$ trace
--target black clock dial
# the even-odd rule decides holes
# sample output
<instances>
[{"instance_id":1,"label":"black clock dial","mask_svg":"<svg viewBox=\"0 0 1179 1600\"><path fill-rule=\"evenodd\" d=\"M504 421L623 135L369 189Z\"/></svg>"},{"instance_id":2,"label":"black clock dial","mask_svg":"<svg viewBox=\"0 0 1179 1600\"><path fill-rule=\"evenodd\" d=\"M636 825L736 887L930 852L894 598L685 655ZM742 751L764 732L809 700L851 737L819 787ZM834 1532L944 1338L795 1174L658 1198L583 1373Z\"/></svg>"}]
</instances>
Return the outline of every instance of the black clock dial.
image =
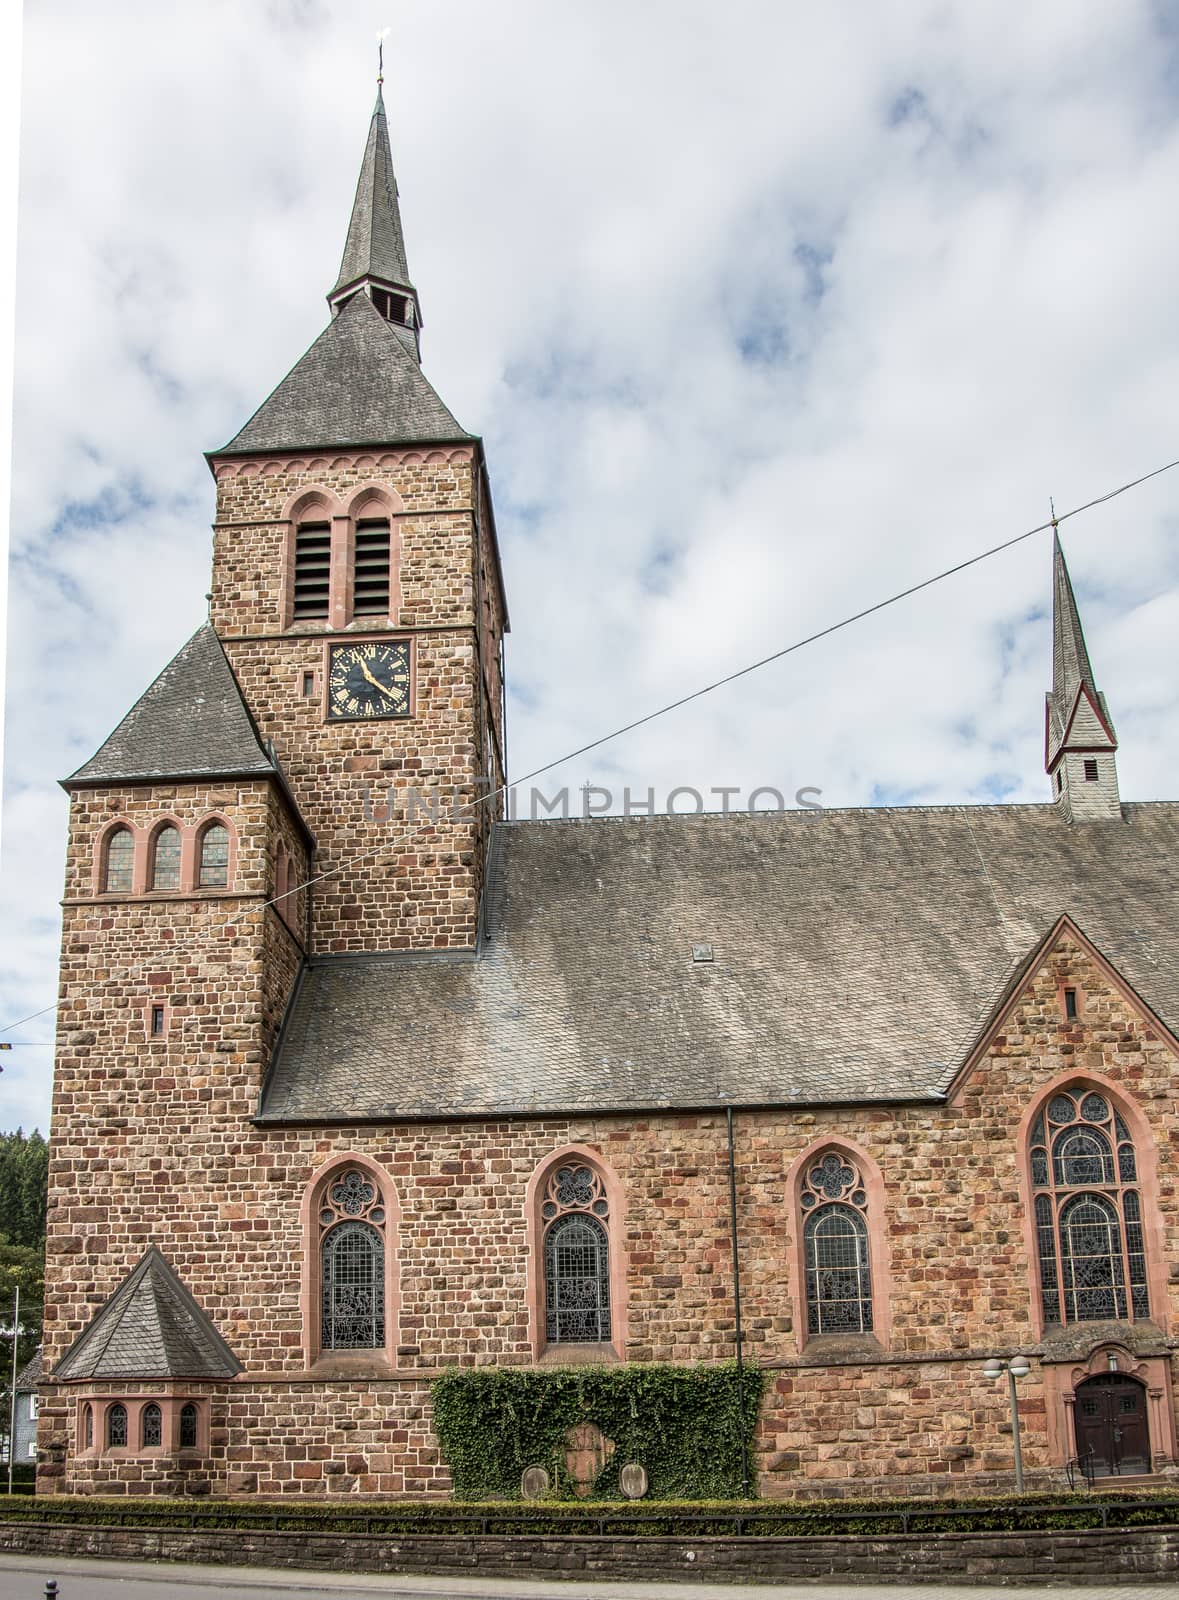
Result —
<instances>
[{"instance_id":1,"label":"black clock dial","mask_svg":"<svg viewBox=\"0 0 1179 1600\"><path fill-rule=\"evenodd\" d=\"M368 640L330 646L328 680L328 718L350 720L409 716L410 710L410 642L406 640L382 641Z\"/></svg>"}]
</instances>

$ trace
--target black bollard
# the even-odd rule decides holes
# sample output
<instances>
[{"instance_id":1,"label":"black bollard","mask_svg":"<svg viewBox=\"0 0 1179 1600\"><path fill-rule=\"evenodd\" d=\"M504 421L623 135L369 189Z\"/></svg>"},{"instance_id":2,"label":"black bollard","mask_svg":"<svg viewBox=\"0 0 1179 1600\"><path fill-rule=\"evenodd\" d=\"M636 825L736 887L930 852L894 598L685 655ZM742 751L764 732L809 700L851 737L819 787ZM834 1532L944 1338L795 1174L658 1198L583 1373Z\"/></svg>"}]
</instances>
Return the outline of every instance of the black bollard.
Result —
<instances>
[{"instance_id":1,"label":"black bollard","mask_svg":"<svg viewBox=\"0 0 1179 1600\"><path fill-rule=\"evenodd\" d=\"M50 1579L46 1581L45 1592L45 1600L57 1600L58 1594L58 1585L57 1580Z\"/></svg>"}]
</instances>

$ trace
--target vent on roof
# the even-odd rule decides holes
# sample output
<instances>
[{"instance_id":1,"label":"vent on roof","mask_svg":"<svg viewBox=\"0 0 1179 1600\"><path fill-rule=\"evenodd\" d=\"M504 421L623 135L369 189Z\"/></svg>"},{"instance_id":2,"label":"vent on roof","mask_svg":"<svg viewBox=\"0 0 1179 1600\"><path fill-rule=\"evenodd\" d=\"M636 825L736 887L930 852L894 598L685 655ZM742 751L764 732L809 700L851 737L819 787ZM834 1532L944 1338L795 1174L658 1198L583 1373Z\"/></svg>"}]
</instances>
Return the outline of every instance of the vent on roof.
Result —
<instances>
[{"instance_id":1,"label":"vent on roof","mask_svg":"<svg viewBox=\"0 0 1179 1600\"><path fill-rule=\"evenodd\" d=\"M360 519L356 528L353 615L388 615L390 599L390 525L388 519Z\"/></svg>"},{"instance_id":2,"label":"vent on roof","mask_svg":"<svg viewBox=\"0 0 1179 1600\"><path fill-rule=\"evenodd\" d=\"M1085 781L1092 782L1098 781L1098 761L1094 758L1086 758L1084 761L1084 775Z\"/></svg>"},{"instance_id":3,"label":"vent on roof","mask_svg":"<svg viewBox=\"0 0 1179 1600\"><path fill-rule=\"evenodd\" d=\"M714 959L714 951L712 944L701 943L692 945L692 960L697 963L711 963Z\"/></svg>"},{"instance_id":4,"label":"vent on roof","mask_svg":"<svg viewBox=\"0 0 1179 1600\"><path fill-rule=\"evenodd\" d=\"M329 523L303 523L298 527L296 536L293 615L295 620L328 618L329 613L331 550L331 531Z\"/></svg>"}]
</instances>

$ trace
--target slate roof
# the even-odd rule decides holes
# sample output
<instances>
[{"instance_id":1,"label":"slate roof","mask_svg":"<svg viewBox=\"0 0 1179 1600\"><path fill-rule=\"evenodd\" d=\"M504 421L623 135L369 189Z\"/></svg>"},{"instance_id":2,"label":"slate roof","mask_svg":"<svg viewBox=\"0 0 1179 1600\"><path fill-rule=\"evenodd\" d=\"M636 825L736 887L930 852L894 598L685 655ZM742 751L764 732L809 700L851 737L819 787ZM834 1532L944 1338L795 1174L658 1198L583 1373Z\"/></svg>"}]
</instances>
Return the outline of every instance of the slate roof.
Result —
<instances>
[{"instance_id":1,"label":"slate roof","mask_svg":"<svg viewBox=\"0 0 1179 1600\"><path fill-rule=\"evenodd\" d=\"M57 1380L157 1379L178 1378L229 1379L243 1369L207 1315L203 1312L156 1247L152 1246L58 1363L54 1375Z\"/></svg>"},{"instance_id":2,"label":"slate roof","mask_svg":"<svg viewBox=\"0 0 1179 1600\"><path fill-rule=\"evenodd\" d=\"M1054 805L889 809L507 823L496 828L489 874L487 945L475 956L419 954L312 960L296 994L264 1095L260 1120L310 1122L787 1103L941 1099L1014 972L1066 912L1169 1026L1179 1029L1179 803L1125 805L1124 820L1068 824ZM695 944L711 944L713 962L693 962Z\"/></svg>"},{"instance_id":3,"label":"slate roof","mask_svg":"<svg viewBox=\"0 0 1179 1600\"><path fill-rule=\"evenodd\" d=\"M1113 727L1104 695L1097 690L1068 568L1058 535L1054 535L1053 550L1053 689L1047 696L1049 736L1049 757L1054 756L1065 734L1080 689L1084 687L1099 706L1109 729Z\"/></svg>"},{"instance_id":4,"label":"slate roof","mask_svg":"<svg viewBox=\"0 0 1179 1600\"><path fill-rule=\"evenodd\" d=\"M387 322L365 293L357 293L347 302L307 352L234 438L211 456L317 448L412 443L460 442L472 438L459 424L421 371L412 347L412 333Z\"/></svg>"},{"instance_id":5,"label":"slate roof","mask_svg":"<svg viewBox=\"0 0 1179 1600\"><path fill-rule=\"evenodd\" d=\"M398 201L398 193L391 155L386 116L382 93L379 87L372 117L339 274L331 293L361 279L373 277L396 286L411 287Z\"/></svg>"},{"instance_id":6,"label":"slate roof","mask_svg":"<svg viewBox=\"0 0 1179 1600\"><path fill-rule=\"evenodd\" d=\"M206 623L168 664L94 756L63 782L66 787L129 781L275 774L278 768L263 747L221 644L211 625Z\"/></svg>"},{"instance_id":7,"label":"slate roof","mask_svg":"<svg viewBox=\"0 0 1179 1600\"><path fill-rule=\"evenodd\" d=\"M35 1353L17 1374L14 1387L17 1394L35 1391L43 1375L42 1356L42 1350L39 1346Z\"/></svg>"}]
</instances>

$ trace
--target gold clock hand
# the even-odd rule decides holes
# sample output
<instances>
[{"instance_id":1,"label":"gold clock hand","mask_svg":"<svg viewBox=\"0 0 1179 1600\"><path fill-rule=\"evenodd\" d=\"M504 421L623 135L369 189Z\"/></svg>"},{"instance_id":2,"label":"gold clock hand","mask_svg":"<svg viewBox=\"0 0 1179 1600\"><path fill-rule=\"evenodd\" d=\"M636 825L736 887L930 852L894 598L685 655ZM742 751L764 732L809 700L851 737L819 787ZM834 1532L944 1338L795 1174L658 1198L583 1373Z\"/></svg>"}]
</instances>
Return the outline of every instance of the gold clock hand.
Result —
<instances>
[{"instance_id":1,"label":"gold clock hand","mask_svg":"<svg viewBox=\"0 0 1179 1600\"><path fill-rule=\"evenodd\" d=\"M369 682L388 698L392 700L397 698L391 691L372 675L365 663L362 660L360 663L362 674L367 678Z\"/></svg>"}]
</instances>

